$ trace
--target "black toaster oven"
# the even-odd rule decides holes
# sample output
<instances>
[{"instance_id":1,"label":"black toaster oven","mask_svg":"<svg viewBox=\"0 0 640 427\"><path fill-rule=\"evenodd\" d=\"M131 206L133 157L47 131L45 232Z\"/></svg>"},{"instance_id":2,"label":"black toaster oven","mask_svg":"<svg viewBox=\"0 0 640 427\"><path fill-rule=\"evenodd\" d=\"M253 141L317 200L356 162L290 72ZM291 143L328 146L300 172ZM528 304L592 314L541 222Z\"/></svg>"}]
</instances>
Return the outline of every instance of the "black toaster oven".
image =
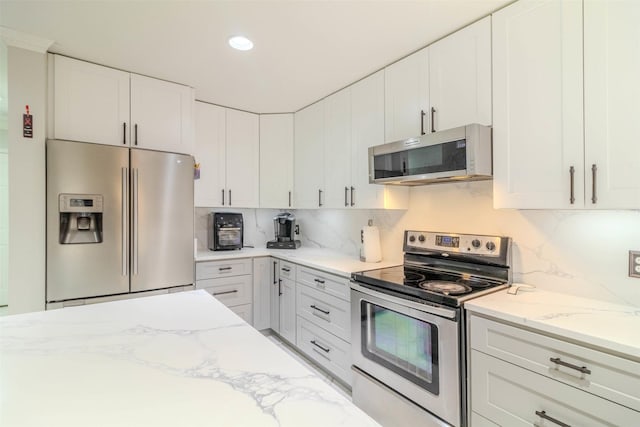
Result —
<instances>
[{"instance_id":1,"label":"black toaster oven","mask_svg":"<svg viewBox=\"0 0 640 427\"><path fill-rule=\"evenodd\" d=\"M225 250L234 250L243 248L243 217L241 213L215 212L210 212L208 218L208 245L209 249L214 251Z\"/></svg>"}]
</instances>

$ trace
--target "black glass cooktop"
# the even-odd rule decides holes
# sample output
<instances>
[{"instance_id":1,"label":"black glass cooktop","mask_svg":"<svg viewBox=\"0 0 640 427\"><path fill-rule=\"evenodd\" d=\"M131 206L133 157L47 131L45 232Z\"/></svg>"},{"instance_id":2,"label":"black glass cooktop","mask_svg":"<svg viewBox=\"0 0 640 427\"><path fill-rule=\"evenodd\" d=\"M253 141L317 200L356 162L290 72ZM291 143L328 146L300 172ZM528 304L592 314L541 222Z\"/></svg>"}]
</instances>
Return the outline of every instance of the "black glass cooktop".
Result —
<instances>
[{"instance_id":1,"label":"black glass cooktop","mask_svg":"<svg viewBox=\"0 0 640 427\"><path fill-rule=\"evenodd\" d=\"M463 301L494 291L506 285L463 274L459 274L422 269L418 267L398 266L355 273L352 274L352 280L382 290L386 289L396 292L413 296L428 301L456 307L461 305Z\"/></svg>"}]
</instances>

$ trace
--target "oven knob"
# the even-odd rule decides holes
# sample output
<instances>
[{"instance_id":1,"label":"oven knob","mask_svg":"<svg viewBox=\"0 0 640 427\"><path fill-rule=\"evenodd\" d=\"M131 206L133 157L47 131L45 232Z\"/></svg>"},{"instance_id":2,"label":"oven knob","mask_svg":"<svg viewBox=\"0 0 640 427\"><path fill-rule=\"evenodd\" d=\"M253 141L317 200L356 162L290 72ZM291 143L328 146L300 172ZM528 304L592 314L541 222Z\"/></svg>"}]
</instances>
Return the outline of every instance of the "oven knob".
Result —
<instances>
[{"instance_id":1,"label":"oven knob","mask_svg":"<svg viewBox=\"0 0 640 427\"><path fill-rule=\"evenodd\" d=\"M421 243L425 241L425 237L424 235L420 235L418 238L418 239Z\"/></svg>"},{"instance_id":2,"label":"oven knob","mask_svg":"<svg viewBox=\"0 0 640 427\"><path fill-rule=\"evenodd\" d=\"M414 235L410 235L409 237L409 241L411 242L415 242L416 239Z\"/></svg>"},{"instance_id":3,"label":"oven knob","mask_svg":"<svg viewBox=\"0 0 640 427\"><path fill-rule=\"evenodd\" d=\"M473 247L477 249L478 248L479 248L481 244L480 240L476 239L474 239L471 243Z\"/></svg>"},{"instance_id":4,"label":"oven knob","mask_svg":"<svg viewBox=\"0 0 640 427\"><path fill-rule=\"evenodd\" d=\"M490 251L494 251L496 248L496 246L494 242L489 241L489 242L486 243L486 248Z\"/></svg>"}]
</instances>

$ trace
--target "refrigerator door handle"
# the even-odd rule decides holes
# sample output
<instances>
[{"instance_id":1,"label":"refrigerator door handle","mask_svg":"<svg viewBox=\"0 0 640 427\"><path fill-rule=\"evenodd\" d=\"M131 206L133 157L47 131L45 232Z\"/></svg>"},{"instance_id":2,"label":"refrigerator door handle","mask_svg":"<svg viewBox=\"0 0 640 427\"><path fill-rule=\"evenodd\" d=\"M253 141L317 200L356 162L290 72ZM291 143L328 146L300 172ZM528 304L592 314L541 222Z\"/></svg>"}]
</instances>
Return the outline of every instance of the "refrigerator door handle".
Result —
<instances>
[{"instance_id":1,"label":"refrigerator door handle","mask_svg":"<svg viewBox=\"0 0 640 427\"><path fill-rule=\"evenodd\" d=\"M133 209L132 234L133 246L132 250L133 266L133 274L136 275L138 274L138 168L133 168L133 195L132 199Z\"/></svg>"},{"instance_id":2,"label":"refrigerator door handle","mask_svg":"<svg viewBox=\"0 0 640 427\"><path fill-rule=\"evenodd\" d=\"M122 210L121 214L122 226L122 276L127 276L128 272L128 262L127 258L128 248L127 222L128 212L128 167L121 167L122 187Z\"/></svg>"}]
</instances>

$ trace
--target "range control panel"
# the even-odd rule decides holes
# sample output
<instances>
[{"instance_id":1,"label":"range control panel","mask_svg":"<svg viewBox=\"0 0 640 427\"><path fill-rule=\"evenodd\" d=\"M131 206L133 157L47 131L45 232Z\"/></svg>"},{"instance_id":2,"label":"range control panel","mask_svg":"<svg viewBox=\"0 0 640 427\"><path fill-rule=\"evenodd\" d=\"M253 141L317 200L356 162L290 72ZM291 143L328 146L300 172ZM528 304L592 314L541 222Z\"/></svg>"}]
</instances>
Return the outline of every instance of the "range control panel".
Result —
<instances>
[{"instance_id":1,"label":"range control panel","mask_svg":"<svg viewBox=\"0 0 640 427\"><path fill-rule=\"evenodd\" d=\"M407 231L405 234L405 251L409 251L413 248L420 250L439 251L488 256L499 256L501 252L501 245L504 238L497 236L475 235L444 233L419 231Z\"/></svg>"}]
</instances>

